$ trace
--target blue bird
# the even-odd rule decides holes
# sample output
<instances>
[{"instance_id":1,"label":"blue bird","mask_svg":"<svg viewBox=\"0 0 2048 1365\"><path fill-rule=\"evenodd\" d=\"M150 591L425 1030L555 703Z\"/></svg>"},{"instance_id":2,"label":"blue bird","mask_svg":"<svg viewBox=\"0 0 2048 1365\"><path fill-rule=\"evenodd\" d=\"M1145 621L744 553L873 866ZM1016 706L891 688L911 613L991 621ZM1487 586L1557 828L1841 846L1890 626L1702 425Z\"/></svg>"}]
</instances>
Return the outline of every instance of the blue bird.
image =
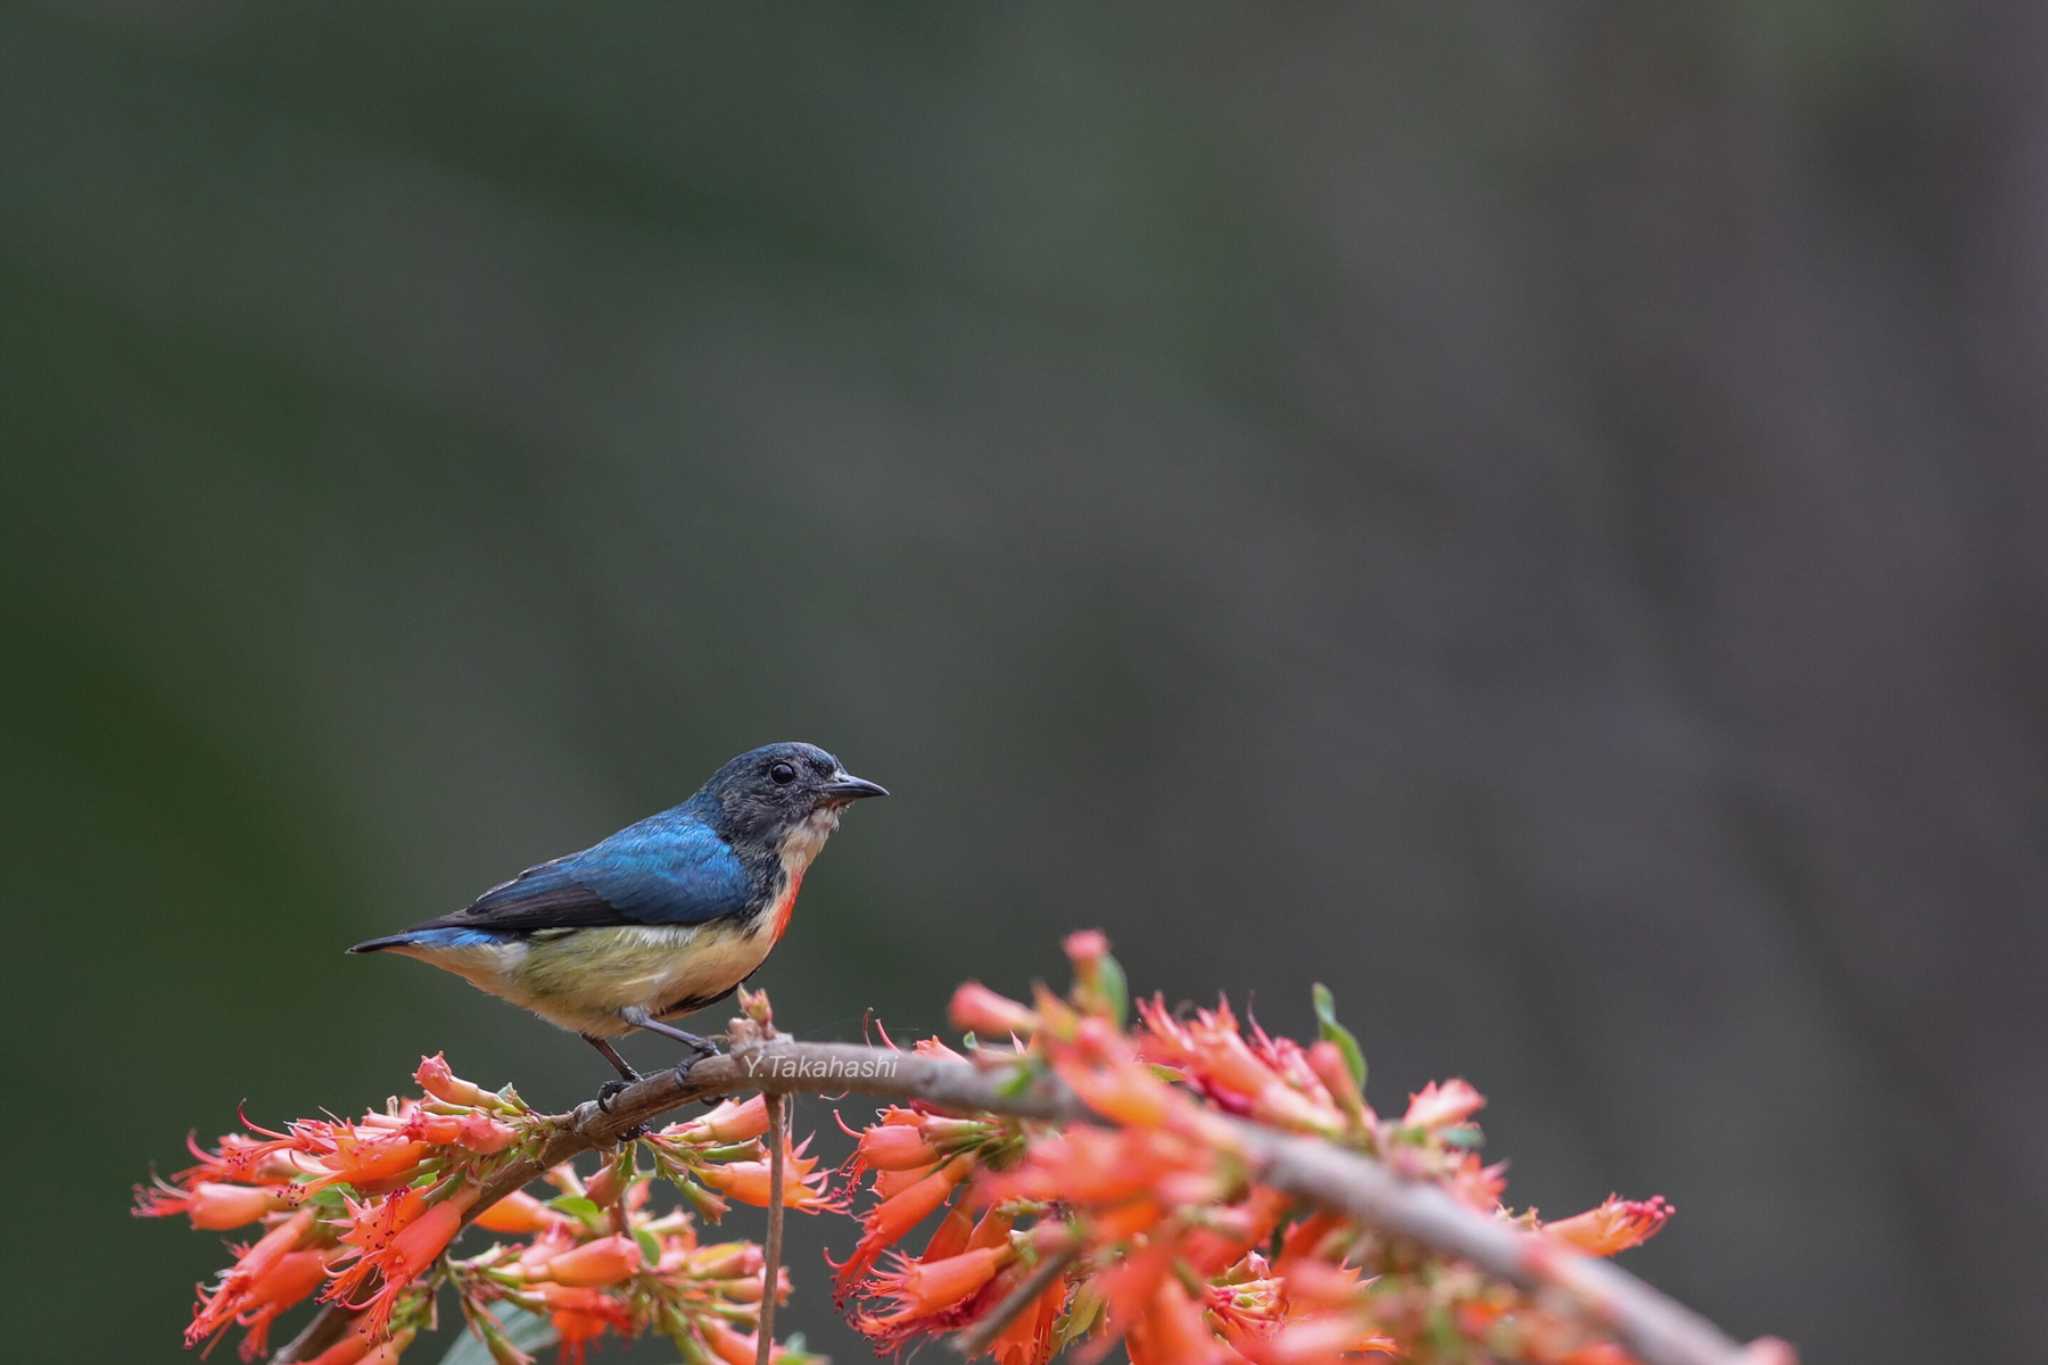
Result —
<instances>
[{"instance_id":1,"label":"blue bird","mask_svg":"<svg viewBox=\"0 0 2048 1365\"><path fill-rule=\"evenodd\" d=\"M805 873L853 800L888 794L882 786L848 773L833 755L810 743L784 742L753 749L728 761L686 802L624 828L590 848L533 866L454 913L353 946L352 953L389 952L426 961L584 1038L617 1069L623 1083L639 1077L609 1040L639 1028L669 1037L707 1056L716 1046L669 1023L727 997L759 967L786 930Z\"/></svg>"}]
</instances>

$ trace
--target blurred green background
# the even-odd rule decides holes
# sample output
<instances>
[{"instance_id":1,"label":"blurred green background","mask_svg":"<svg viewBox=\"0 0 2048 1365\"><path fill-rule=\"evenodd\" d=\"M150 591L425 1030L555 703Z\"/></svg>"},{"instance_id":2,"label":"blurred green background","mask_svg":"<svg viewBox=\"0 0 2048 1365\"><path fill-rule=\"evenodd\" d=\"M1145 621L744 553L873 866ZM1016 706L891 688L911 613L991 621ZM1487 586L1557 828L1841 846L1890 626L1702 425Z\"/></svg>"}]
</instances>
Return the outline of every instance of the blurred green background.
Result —
<instances>
[{"instance_id":1,"label":"blurred green background","mask_svg":"<svg viewBox=\"0 0 2048 1365\"><path fill-rule=\"evenodd\" d=\"M1520 1200L1562 1213L1616 1190L1670 1195L1680 1217L1630 1264L1739 1333L1781 1332L1817 1360L2030 1359L2048 1330L2041 1267L2048 684L2048 121L2041 8L1806 0L1778 5L551 7L98 2L13 5L0 18L0 335L7 360L7 953L14 1359L169 1360L216 1239L127 1220L127 1187L196 1128L367 1104L399 1085L422 1049L564 1105L602 1078L586 1048L413 963L344 959L346 943L455 907L497 879L681 798L729 752L776 737L815 738L899 794L849 817L762 982L793 1030L850 1036L869 1005L903 1033L931 1025L960 977L1022 990L1077 925L1108 929L1139 989L1251 998L1269 1025L1301 1031L1320 976L1366 1043L1383 1108L1432 1075L1471 1076ZM793 1323L850 1361L807 1229Z\"/></svg>"}]
</instances>

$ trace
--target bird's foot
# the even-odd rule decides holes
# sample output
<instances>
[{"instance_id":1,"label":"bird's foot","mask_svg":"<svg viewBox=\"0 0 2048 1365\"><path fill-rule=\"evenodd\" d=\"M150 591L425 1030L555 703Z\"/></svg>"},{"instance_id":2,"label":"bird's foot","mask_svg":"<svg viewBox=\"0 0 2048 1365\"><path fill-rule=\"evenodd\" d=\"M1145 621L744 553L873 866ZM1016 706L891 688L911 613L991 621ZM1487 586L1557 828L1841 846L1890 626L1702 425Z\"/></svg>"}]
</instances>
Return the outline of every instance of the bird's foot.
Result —
<instances>
[{"instance_id":1,"label":"bird's foot","mask_svg":"<svg viewBox=\"0 0 2048 1365\"><path fill-rule=\"evenodd\" d=\"M679 1084L687 1084L694 1067L700 1062L708 1058L722 1055L722 1049L712 1041L693 1035L683 1035L681 1039L692 1051L692 1055L687 1056L675 1065L674 1073Z\"/></svg>"},{"instance_id":2,"label":"bird's foot","mask_svg":"<svg viewBox=\"0 0 2048 1365\"><path fill-rule=\"evenodd\" d=\"M642 1078L636 1074L632 1080L619 1079L606 1082L600 1089L595 1099L600 1112L608 1115L612 1112L613 1104L619 1094ZM643 1136L650 1131L646 1123L637 1123L619 1133L618 1140L623 1143L629 1143Z\"/></svg>"}]
</instances>

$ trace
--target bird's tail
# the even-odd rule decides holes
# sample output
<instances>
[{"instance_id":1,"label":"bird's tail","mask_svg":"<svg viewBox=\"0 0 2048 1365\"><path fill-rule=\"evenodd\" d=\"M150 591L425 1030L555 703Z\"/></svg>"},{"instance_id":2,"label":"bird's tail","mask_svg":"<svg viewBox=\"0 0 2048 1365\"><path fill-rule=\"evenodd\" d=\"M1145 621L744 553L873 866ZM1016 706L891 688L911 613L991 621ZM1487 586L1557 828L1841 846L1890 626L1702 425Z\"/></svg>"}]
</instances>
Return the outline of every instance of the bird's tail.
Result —
<instances>
[{"instance_id":1,"label":"bird's tail","mask_svg":"<svg viewBox=\"0 0 2048 1365\"><path fill-rule=\"evenodd\" d=\"M354 954L369 953L403 947L426 949L446 949L484 946L502 941L501 935L481 930L440 926L425 926L364 941L352 946L347 951Z\"/></svg>"},{"instance_id":2,"label":"bird's tail","mask_svg":"<svg viewBox=\"0 0 2048 1365\"><path fill-rule=\"evenodd\" d=\"M370 939L353 945L347 951L352 954L371 953L398 946L411 942L414 936L409 933L401 933Z\"/></svg>"}]
</instances>

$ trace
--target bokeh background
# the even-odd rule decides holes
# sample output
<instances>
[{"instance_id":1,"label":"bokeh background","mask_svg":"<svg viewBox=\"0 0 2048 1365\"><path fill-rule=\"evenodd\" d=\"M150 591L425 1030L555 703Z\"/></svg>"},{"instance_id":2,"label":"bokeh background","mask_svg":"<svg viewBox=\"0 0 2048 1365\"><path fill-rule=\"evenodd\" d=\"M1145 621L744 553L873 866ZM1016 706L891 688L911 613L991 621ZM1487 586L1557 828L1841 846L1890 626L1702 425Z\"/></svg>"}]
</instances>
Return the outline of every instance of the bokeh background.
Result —
<instances>
[{"instance_id":1,"label":"bokeh background","mask_svg":"<svg viewBox=\"0 0 2048 1365\"><path fill-rule=\"evenodd\" d=\"M968 974L1014 990L1058 969L1061 931L1107 928L1139 988L1199 999L1225 987L1292 1031L1322 977L1367 1045L1383 1107L1433 1075L1473 1077L1520 1198L1559 1213L1618 1190L1669 1195L1681 1216L1630 1265L1740 1333L1781 1332L1817 1361L2038 1360L2044 1321L2048 726L2048 9L1916 3L769 8L98 3L11 5L0 18L0 331L6 354L7 1061L12 1358L169 1361L214 1239L126 1220L126 1188L186 1134L386 1095L424 1048L563 1104L601 1078L584 1047L411 962L343 959L347 942L454 907L502 876L681 798L727 753L774 737L816 738L899 794L855 813L808 885L793 935L763 977L790 1028L847 1036L868 1005L913 1031ZM806 1230L795 1324L850 1361Z\"/></svg>"}]
</instances>

